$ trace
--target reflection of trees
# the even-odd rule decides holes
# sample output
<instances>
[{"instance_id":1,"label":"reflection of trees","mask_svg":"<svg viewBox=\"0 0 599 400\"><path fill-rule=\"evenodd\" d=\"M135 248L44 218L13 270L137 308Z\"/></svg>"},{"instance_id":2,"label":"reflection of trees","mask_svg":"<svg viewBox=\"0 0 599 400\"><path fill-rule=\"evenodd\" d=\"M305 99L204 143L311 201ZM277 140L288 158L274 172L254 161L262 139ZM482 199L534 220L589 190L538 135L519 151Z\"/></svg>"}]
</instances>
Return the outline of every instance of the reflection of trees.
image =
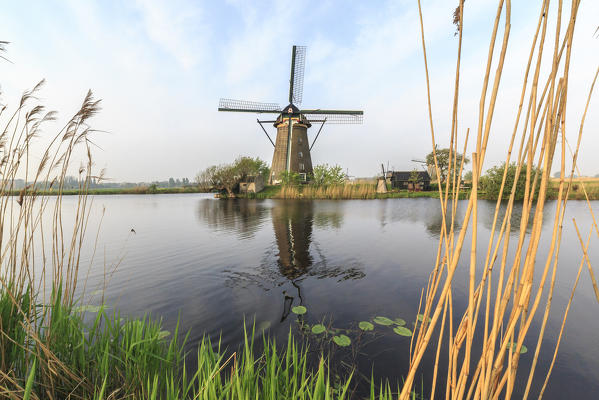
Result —
<instances>
[{"instance_id":1,"label":"reflection of trees","mask_svg":"<svg viewBox=\"0 0 599 400\"><path fill-rule=\"evenodd\" d=\"M483 208L484 211L480 219L485 227L490 230L492 227L496 205L496 201L483 201ZM515 233L519 232L522 219L523 202L515 202L510 219L510 232ZM497 221L497 230L500 230L507 209L508 201L502 201L499 209ZM533 203L532 209L528 221L526 229L526 234L531 232L534 213L535 208ZM545 209L543 213L543 223L550 213Z\"/></svg>"},{"instance_id":2,"label":"reflection of trees","mask_svg":"<svg viewBox=\"0 0 599 400\"><path fill-rule=\"evenodd\" d=\"M268 216L269 208L264 206L261 201L257 200L230 199L226 200L207 199L199 201L197 213L199 219L206 222L208 226L216 230L231 231L238 233L243 238L251 238Z\"/></svg>"},{"instance_id":3,"label":"reflection of trees","mask_svg":"<svg viewBox=\"0 0 599 400\"><path fill-rule=\"evenodd\" d=\"M381 205L379 212L379 217L383 226L390 222L407 222L422 223L430 234L436 237L440 235L443 222L439 199L404 199L403 206L395 207L398 203L389 202ZM496 201L479 200L478 205L478 216L479 221L486 229L491 230L495 211ZM522 214L522 202L515 202L511 217L510 233L515 233L519 232ZM461 200L458 204L454 220L454 230L460 230L467 206L467 200ZM497 223L497 230L500 229L507 207L507 202L502 202L500 208ZM445 219L446 229L450 230L452 213L451 206L451 201L449 201L447 214ZM530 217L526 232L529 233L532 226L532 217ZM549 213L545 211L543 217L545 219Z\"/></svg>"},{"instance_id":4,"label":"reflection of trees","mask_svg":"<svg viewBox=\"0 0 599 400\"><path fill-rule=\"evenodd\" d=\"M383 226L390 222L403 222L422 223L430 234L437 237L440 235L443 221L440 205L440 201L437 199L419 198L421 199L403 199L399 202L391 202L381 203L382 208L379 212L379 217ZM463 218L465 208L459 203L454 220L454 229L460 229L460 223ZM446 215L445 221L447 231L450 228L452 219L451 201L449 203L449 209Z\"/></svg>"}]
</instances>

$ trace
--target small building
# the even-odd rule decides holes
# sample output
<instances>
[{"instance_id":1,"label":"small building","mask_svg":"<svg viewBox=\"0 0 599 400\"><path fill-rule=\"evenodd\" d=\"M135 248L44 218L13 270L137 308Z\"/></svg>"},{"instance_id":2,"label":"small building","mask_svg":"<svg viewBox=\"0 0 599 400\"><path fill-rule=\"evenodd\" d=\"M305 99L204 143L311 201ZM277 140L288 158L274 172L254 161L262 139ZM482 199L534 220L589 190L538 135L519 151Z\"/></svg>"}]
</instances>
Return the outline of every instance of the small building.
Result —
<instances>
[{"instance_id":1,"label":"small building","mask_svg":"<svg viewBox=\"0 0 599 400\"><path fill-rule=\"evenodd\" d=\"M255 176L250 176L244 181L239 183L239 193L257 193L263 190L264 186L264 179L260 174Z\"/></svg>"},{"instance_id":2,"label":"small building","mask_svg":"<svg viewBox=\"0 0 599 400\"><path fill-rule=\"evenodd\" d=\"M417 171L418 175L418 181L415 187L413 187L413 182L410 181L410 177L413 171L390 171L391 179L391 185L393 189L404 189L418 191L430 191L430 183L431 179L429 173L426 171Z\"/></svg>"}]
</instances>

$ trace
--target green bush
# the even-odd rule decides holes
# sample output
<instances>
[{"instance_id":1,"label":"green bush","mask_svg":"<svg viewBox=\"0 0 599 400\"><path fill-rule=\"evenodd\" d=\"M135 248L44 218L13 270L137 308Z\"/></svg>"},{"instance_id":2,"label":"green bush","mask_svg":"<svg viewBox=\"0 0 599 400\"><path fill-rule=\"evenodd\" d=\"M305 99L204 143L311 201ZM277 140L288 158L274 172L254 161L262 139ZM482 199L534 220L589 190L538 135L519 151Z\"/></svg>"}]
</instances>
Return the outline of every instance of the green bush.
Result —
<instances>
[{"instance_id":1,"label":"green bush","mask_svg":"<svg viewBox=\"0 0 599 400\"><path fill-rule=\"evenodd\" d=\"M299 174L294 172L287 171L283 171L280 175L281 183L282 185L287 186L299 185L301 182L301 178Z\"/></svg>"},{"instance_id":2,"label":"green bush","mask_svg":"<svg viewBox=\"0 0 599 400\"><path fill-rule=\"evenodd\" d=\"M314 167L312 176L311 183L316 186L337 185L343 184L345 182L346 176L341 166L338 165L330 166L327 164L321 164Z\"/></svg>"},{"instance_id":3,"label":"green bush","mask_svg":"<svg viewBox=\"0 0 599 400\"><path fill-rule=\"evenodd\" d=\"M485 193L485 197L489 199L498 199L505 167L505 163L491 168L480 178L480 187ZM517 168L516 163L510 163L507 169L507 173L505 185L502 195L502 199L509 199L515 179ZM523 164L520 171L515 189L515 200L523 200L525 194L527 165ZM531 170L530 184L532 185L534 180L535 174L538 174L537 181L534 188L534 198L538 193L538 189L542 175L542 170L533 166Z\"/></svg>"}]
</instances>

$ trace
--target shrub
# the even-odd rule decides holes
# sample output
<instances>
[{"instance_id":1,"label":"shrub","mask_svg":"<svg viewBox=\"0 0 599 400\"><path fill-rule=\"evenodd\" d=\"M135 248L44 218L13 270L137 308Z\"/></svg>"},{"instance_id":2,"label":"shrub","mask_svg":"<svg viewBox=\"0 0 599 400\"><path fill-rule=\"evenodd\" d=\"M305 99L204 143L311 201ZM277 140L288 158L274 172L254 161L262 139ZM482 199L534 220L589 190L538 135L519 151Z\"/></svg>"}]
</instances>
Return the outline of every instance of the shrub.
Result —
<instances>
[{"instance_id":1,"label":"shrub","mask_svg":"<svg viewBox=\"0 0 599 400\"><path fill-rule=\"evenodd\" d=\"M485 193L485 197L489 199L496 199L498 198L505 167L505 163L491 168L480 178L480 187ZM509 199L515 178L517 169L516 163L510 163L507 169L507 173L505 185L502 195L502 199ZM523 200L525 194L527 165L523 164L520 171L515 189L515 200ZM531 170L530 184L533 185L535 174L539 174L534 189L534 196L536 196L542 175L542 170L533 166Z\"/></svg>"},{"instance_id":2,"label":"shrub","mask_svg":"<svg viewBox=\"0 0 599 400\"><path fill-rule=\"evenodd\" d=\"M345 183L346 176L341 166L338 165L330 166L327 164L320 164L313 168L312 184L316 186L331 185L339 185Z\"/></svg>"},{"instance_id":3,"label":"shrub","mask_svg":"<svg viewBox=\"0 0 599 400\"><path fill-rule=\"evenodd\" d=\"M301 178L299 174L297 173L292 172L288 171L284 171L280 173L281 184L285 186L292 185L299 185L301 182Z\"/></svg>"}]
</instances>

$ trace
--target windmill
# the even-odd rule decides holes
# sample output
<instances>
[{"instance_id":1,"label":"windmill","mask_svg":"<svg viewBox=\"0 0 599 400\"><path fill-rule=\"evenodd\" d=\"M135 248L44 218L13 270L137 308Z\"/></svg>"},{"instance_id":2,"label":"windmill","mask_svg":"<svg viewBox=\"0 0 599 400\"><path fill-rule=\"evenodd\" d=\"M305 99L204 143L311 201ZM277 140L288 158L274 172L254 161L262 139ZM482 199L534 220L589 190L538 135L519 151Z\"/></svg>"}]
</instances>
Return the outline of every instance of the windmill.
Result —
<instances>
[{"instance_id":1,"label":"windmill","mask_svg":"<svg viewBox=\"0 0 599 400\"><path fill-rule=\"evenodd\" d=\"M282 108L277 103L264 103L220 98L218 111L243 112L262 114L278 114L277 120L256 120L274 147L274 151L269 179L269 184L279 183L283 172L299 173L305 181L313 172L312 163L310 152L319 136L325 123L332 124L361 124L363 119L363 111L346 110L301 109L298 107L302 104L306 46L293 46L292 51L289 87L288 105ZM311 145L308 140L307 131L313 123L319 123L320 127ZM264 123L271 123L278 131L274 143L264 127Z\"/></svg>"}]
</instances>

